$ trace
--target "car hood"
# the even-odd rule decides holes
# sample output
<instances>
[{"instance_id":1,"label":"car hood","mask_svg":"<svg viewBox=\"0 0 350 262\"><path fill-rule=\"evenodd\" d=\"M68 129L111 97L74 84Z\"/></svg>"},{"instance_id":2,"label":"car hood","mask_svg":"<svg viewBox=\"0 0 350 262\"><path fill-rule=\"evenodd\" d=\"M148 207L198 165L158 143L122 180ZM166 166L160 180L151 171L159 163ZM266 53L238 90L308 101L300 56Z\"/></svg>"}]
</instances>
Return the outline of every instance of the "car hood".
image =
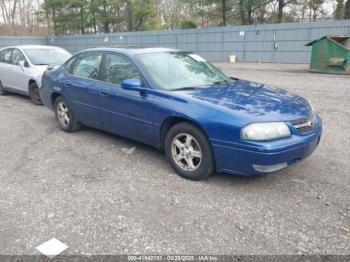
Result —
<instances>
[{"instance_id":1,"label":"car hood","mask_svg":"<svg viewBox=\"0 0 350 262\"><path fill-rule=\"evenodd\" d=\"M254 122L263 121L288 121L308 117L312 110L308 102L303 98L297 95L281 89L258 83L242 80L237 80L229 84L219 86L215 86L207 88L200 88L188 91L182 91L185 96L198 102L205 103L225 111L241 116Z\"/></svg>"},{"instance_id":2,"label":"car hood","mask_svg":"<svg viewBox=\"0 0 350 262\"><path fill-rule=\"evenodd\" d=\"M39 72L42 73L46 71L48 67L48 65L35 65L35 69Z\"/></svg>"}]
</instances>

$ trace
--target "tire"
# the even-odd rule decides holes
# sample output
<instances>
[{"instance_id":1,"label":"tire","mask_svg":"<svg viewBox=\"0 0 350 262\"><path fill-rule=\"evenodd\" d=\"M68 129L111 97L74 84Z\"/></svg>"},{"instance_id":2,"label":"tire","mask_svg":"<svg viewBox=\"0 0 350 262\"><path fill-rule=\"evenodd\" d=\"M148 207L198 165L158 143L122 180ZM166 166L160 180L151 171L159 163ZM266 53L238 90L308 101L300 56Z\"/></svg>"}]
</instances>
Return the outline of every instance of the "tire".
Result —
<instances>
[{"instance_id":1,"label":"tire","mask_svg":"<svg viewBox=\"0 0 350 262\"><path fill-rule=\"evenodd\" d=\"M7 92L3 86L1 80L0 82L0 95L5 96L3 95L7 95Z\"/></svg>"},{"instance_id":2,"label":"tire","mask_svg":"<svg viewBox=\"0 0 350 262\"><path fill-rule=\"evenodd\" d=\"M167 158L171 165L178 175L187 179L194 180L200 180L204 179L210 175L215 171L214 166L214 161L211 147L207 138L203 132L196 126L192 124L184 122L180 122L171 128L166 135L165 142L165 151Z\"/></svg>"},{"instance_id":3,"label":"tire","mask_svg":"<svg viewBox=\"0 0 350 262\"><path fill-rule=\"evenodd\" d=\"M73 132L77 131L81 128L81 124L80 124L76 121L75 121L74 117L70 108L66 102L63 97L60 96L56 98L55 103L55 110L56 120L61 130L65 131L66 132Z\"/></svg>"},{"instance_id":4,"label":"tire","mask_svg":"<svg viewBox=\"0 0 350 262\"><path fill-rule=\"evenodd\" d=\"M39 89L38 85L34 82L29 85L29 93L31 101L36 105L43 105L42 101L41 100Z\"/></svg>"}]
</instances>

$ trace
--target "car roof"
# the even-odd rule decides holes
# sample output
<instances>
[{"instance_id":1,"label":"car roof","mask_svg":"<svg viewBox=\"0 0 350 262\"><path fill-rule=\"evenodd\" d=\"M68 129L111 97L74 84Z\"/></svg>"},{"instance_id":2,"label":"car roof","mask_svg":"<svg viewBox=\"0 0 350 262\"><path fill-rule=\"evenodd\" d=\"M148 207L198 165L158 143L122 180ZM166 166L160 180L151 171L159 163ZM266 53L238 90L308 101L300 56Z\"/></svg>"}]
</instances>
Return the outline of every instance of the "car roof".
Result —
<instances>
[{"instance_id":1,"label":"car roof","mask_svg":"<svg viewBox=\"0 0 350 262\"><path fill-rule=\"evenodd\" d=\"M15 46L9 46L1 48L3 49L14 48L25 49L23 50L30 49L55 49L60 48L61 50L61 48L56 46L40 45L19 45Z\"/></svg>"},{"instance_id":2,"label":"car roof","mask_svg":"<svg viewBox=\"0 0 350 262\"><path fill-rule=\"evenodd\" d=\"M179 50L168 48L163 48L159 47L153 48L124 48L106 47L101 47L97 48L94 48L81 51L101 51L114 52L118 52L131 55L145 54L150 53L170 52L178 52Z\"/></svg>"}]
</instances>

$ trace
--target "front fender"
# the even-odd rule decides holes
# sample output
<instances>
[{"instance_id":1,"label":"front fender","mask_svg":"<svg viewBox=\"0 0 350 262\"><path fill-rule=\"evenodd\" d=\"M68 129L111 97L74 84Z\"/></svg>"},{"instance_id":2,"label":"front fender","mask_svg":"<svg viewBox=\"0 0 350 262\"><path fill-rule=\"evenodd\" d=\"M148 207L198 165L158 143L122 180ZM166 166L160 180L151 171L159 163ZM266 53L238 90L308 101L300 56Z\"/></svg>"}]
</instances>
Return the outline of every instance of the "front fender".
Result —
<instances>
[{"instance_id":1,"label":"front fender","mask_svg":"<svg viewBox=\"0 0 350 262\"><path fill-rule=\"evenodd\" d=\"M161 148L163 135L162 132L164 124L170 118L176 118L185 120L194 124L200 128L208 138L211 143L212 140L225 138L228 141L237 141L240 137L240 127L247 123L245 121L227 112L223 112L212 107L201 103L197 103L189 99L170 99L166 97L155 95L154 101L155 105L153 118L154 126L154 139Z\"/></svg>"}]
</instances>

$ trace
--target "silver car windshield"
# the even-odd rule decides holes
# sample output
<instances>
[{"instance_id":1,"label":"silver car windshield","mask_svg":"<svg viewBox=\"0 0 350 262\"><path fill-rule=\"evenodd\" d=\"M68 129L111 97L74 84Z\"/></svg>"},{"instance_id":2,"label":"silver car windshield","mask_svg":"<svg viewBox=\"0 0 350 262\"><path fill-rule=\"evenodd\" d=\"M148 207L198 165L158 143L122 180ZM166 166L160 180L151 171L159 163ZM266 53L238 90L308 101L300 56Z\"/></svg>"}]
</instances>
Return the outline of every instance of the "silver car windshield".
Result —
<instances>
[{"instance_id":1,"label":"silver car windshield","mask_svg":"<svg viewBox=\"0 0 350 262\"><path fill-rule=\"evenodd\" d=\"M48 49L42 48L44 49L25 49L24 51L34 65L47 65L56 64L60 65L62 64L71 57L70 53L63 49L56 49L52 48Z\"/></svg>"},{"instance_id":2,"label":"silver car windshield","mask_svg":"<svg viewBox=\"0 0 350 262\"><path fill-rule=\"evenodd\" d=\"M152 53L140 54L139 58L144 67L152 79L157 88L172 91L196 88L203 88L222 83L232 81L226 75L208 61L198 55L184 52L162 52L158 53Z\"/></svg>"}]
</instances>

